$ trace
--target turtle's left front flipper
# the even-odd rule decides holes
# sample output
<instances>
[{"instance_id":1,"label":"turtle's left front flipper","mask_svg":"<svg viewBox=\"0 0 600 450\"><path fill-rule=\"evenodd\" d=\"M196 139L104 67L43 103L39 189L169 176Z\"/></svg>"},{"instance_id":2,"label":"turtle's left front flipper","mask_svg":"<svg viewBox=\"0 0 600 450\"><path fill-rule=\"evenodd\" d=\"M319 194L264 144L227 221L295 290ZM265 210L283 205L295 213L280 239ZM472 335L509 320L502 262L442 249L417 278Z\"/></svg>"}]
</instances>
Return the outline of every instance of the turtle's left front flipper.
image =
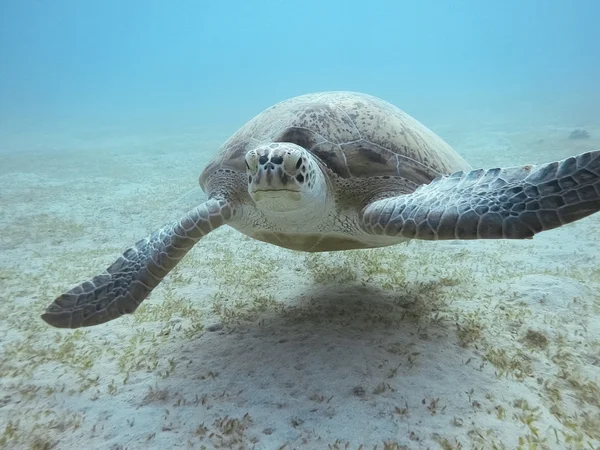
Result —
<instances>
[{"instance_id":1,"label":"turtle's left front flipper","mask_svg":"<svg viewBox=\"0 0 600 450\"><path fill-rule=\"evenodd\" d=\"M128 249L103 273L77 286L55 299L42 316L43 320L54 327L65 328L75 328L96 325L112 320L124 314L132 313L149 294L199 240L211 231L227 222L232 217L232 207L227 201L211 199L190 211L179 221L168 225L154 232Z\"/></svg>"},{"instance_id":2,"label":"turtle's left front flipper","mask_svg":"<svg viewBox=\"0 0 600 450\"><path fill-rule=\"evenodd\" d=\"M432 240L445 239L520 239L531 238L534 234L561 226L585 217L600 210L600 151L592 151L557 162L536 166L524 166L504 169L476 170L466 173L459 172L446 177L441 177L409 194L379 200L367 205L362 212L362 225L364 230L373 234Z\"/></svg>"}]
</instances>

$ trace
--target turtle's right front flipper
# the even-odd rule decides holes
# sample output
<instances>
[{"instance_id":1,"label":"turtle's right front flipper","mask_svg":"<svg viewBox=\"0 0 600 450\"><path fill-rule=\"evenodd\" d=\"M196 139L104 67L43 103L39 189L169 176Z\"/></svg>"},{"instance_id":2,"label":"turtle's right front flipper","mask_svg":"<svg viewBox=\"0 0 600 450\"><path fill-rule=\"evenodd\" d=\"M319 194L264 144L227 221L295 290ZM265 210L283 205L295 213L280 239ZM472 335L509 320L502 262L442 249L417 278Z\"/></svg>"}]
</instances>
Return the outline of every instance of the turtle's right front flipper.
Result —
<instances>
[{"instance_id":1,"label":"turtle's right front flipper","mask_svg":"<svg viewBox=\"0 0 600 450\"><path fill-rule=\"evenodd\" d=\"M211 199L190 211L179 221L159 229L127 250L103 273L77 286L55 299L42 316L43 320L54 327L65 328L74 328L97 325L114 319L124 314L132 313L148 295L202 237L228 221L232 215L231 205L225 201Z\"/></svg>"},{"instance_id":2,"label":"turtle's right front flipper","mask_svg":"<svg viewBox=\"0 0 600 450\"><path fill-rule=\"evenodd\" d=\"M416 239L520 239L531 238L537 233L564 225L600 211L600 150L581 154L558 162L534 166L475 170L467 173L458 172L449 176L436 179L430 184L421 186L410 194L378 200L366 206L362 212L363 229L370 233Z\"/></svg>"}]
</instances>

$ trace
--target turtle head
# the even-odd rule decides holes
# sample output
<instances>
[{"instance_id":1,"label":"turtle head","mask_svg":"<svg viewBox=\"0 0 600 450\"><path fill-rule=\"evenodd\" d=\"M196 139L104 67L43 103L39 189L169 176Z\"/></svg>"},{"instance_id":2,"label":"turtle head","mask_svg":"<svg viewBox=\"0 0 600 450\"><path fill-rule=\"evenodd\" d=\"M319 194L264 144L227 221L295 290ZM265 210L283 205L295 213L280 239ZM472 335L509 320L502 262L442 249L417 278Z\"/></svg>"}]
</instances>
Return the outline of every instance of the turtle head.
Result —
<instances>
[{"instance_id":1,"label":"turtle head","mask_svg":"<svg viewBox=\"0 0 600 450\"><path fill-rule=\"evenodd\" d=\"M314 156L298 145L286 142L265 144L247 152L245 159L248 178L248 192L253 199L261 209L281 212L288 211L297 211L309 208L318 208L320 204L327 200L327 189L325 177Z\"/></svg>"}]
</instances>

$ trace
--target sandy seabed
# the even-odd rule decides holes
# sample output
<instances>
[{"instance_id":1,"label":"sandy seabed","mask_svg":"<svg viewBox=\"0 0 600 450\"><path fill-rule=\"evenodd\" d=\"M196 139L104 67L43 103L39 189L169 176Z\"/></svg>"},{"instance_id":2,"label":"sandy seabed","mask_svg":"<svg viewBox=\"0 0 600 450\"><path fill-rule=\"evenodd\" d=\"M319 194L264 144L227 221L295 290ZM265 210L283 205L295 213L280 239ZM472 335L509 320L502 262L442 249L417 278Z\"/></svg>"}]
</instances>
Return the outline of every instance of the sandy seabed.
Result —
<instances>
[{"instance_id":1,"label":"sandy seabed","mask_svg":"<svg viewBox=\"0 0 600 450\"><path fill-rule=\"evenodd\" d=\"M223 139L189 134L173 136L65 137L39 136L17 151L12 136L0 135L0 396L0 447L22 449L163 449L178 448L319 449L600 448L600 214L525 241L415 242L385 249L318 254L296 253L251 240L224 226L203 239L134 314L97 327L75 331L50 329L39 317L48 303L65 290L103 271L126 247L203 200L196 183L199 173ZM474 167L508 166L557 160L600 146L600 129L589 129L591 139L568 140L570 128L553 126L516 127L506 126L475 130L435 127Z\"/></svg>"}]
</instances>

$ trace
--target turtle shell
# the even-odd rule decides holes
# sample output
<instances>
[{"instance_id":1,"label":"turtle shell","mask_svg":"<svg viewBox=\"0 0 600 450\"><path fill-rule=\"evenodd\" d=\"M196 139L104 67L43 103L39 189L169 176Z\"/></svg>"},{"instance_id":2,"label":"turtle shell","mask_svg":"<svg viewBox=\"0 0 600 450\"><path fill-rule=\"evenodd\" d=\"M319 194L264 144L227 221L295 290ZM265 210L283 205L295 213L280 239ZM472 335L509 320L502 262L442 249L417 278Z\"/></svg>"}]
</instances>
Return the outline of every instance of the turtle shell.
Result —
<instances>
[{"instance_id":1,"label":"turtle shell","mask_svg":"<svg viewBox=\"0 0 600 450\"><path fill-rule=\"evenodd\" d=\"M291 98L270 107L252 119L227 140L213 160L205 169L200 179L201 185L211 173L220 168L245 173L245 153L260 145L272 142L289 142L299 145L313 154L336 175L342 178L363 178L385 176L396 176L405 178L418 185L428 183L437 176L461 170L470 170L469 165L444 141L421 123L391 104L373 96L350 92L324 92Z\"/></svg>"}]
</instances>

